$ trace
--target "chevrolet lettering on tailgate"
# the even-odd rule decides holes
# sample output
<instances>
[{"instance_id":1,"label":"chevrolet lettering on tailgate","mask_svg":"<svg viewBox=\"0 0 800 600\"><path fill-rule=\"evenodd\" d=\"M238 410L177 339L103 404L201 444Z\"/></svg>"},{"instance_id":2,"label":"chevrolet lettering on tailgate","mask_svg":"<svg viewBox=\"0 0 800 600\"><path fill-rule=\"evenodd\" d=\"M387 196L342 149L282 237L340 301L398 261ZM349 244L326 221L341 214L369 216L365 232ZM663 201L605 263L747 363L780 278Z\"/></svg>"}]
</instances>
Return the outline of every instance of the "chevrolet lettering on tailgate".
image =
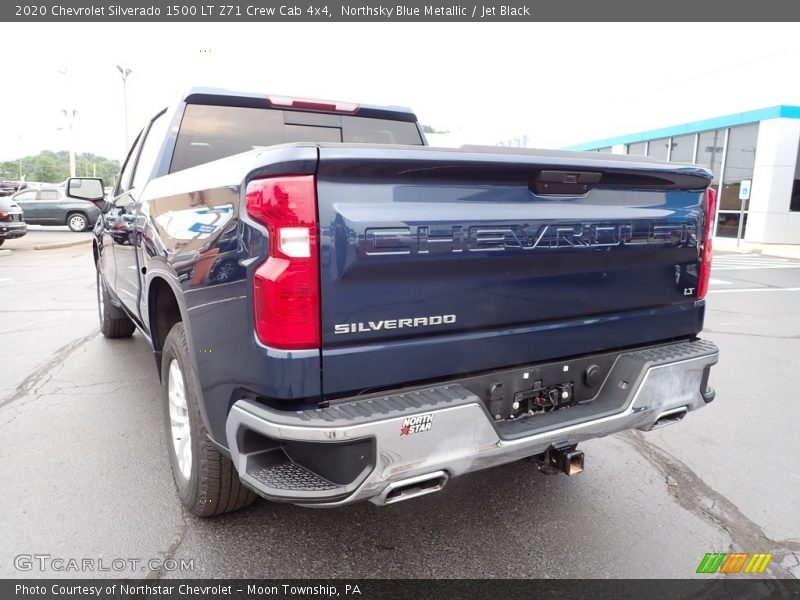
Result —
<instances>
[{"instance_id":1,"label":"chevrolet lettering on tailgate","mask_svg":"<svg viewBox=\"0 0 800 600\"><path fill-rule=\"evenodd\" d=\"M362 242L366 255L388 255L421 254L442 252L524 250L570 248L593 248L653 244L677 247L695 246L697 238L696 225L692 223L662 223L646 221L624 223L598 223L526 224L502 226L492 225L455 225L438 227L434 230L429 226L380 228L367 228Z\"/></svg>"}]
</instances>

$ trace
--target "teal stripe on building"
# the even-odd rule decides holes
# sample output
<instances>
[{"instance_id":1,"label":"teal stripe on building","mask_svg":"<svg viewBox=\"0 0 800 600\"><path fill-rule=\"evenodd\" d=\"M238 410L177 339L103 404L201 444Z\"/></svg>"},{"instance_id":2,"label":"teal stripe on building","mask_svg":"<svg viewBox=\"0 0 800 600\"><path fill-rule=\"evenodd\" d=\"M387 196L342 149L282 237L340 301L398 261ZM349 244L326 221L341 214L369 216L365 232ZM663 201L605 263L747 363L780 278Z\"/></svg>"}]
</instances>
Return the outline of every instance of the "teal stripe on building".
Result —
<instances>
[{"instance_id":1,"label":"teal stripe on building","mask_svg":"<svg viewBox=\"0 0 800 600\"><path fill-rule=\"evenodd\" d=\"M800 106L779 105L771 107L744 112L663 128L636 133L570 146L564 149L577 151L594 150L621 144L628 144L669 137L675 137L709 130L720 129L759 122L764 120L780 118L800 119Z\"/></svg>"}]
</instances>

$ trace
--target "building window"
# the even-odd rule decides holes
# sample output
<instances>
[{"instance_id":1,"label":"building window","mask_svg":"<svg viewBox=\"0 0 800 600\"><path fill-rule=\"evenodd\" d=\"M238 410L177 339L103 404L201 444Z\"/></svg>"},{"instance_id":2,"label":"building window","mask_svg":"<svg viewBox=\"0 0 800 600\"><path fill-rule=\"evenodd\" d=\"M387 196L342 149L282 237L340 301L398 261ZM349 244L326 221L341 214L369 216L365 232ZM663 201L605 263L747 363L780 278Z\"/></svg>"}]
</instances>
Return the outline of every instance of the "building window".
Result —
<instances>
[{"instance_id":1,"label":"building window","mask_svg":"<svg viewBox=\"0 0 800 600\"><path fill-rule=\"evenodd\" d=\"M694 148L696 135L686 135L672 138L671 143L671 152L669 160L673 162L690 163L694 163Z\"/></svg>"},{"instance_id":2,"label":"building window","mask_svg":"<svg viewBox=\"0 0 800 600\"><path fill-rule=\"evenodd\" d=\"M729 131L723 181L719 198L719 206L717 235L725 237L736 237L744 234L749 204L749 191L745 194L740 193L745 189L742 185L743 180L748 182L747 188L751 187L753 175L758 132L758 124L731 128Z\"/></svg>"},{"instance_id":3,"label":"building window","mask_svg":"<svg viewBox=\"0 0 800 600\"><path fill-rule=\"evenodd\" d=\"M789 210L795 212L800 212L800 148L798 148L798 156L796 160L796 164L793 187L790 202L790 206Z\"/></svg>"},{"instance_id":4,"label":"building window","mask_svg":"<svg viewBox=\"0 0 800 600\"><path fill-rule=\"evenodd\" d=\"M790 205L790 211L800 212L800 178L796 172L791 196Z\"/></svg>"},{"instance_id":5,"label":"building window","mask_svg":"<svg viewBox=\"0 0 800 600\"><path fill-rule=\"evenodd\" d=\"M667 160L670 140L669 138L653 139L649 142L648 147L647 155L652 158L665 161Z\"/></svg>"},{"instance_id":6,"label":"building window","mask_svg":"<svg viewBox=\"0 0 800 600\"><path fill-rule=\"evenodd\" d=\"M716 236L736 238L739 234L739 222L742 221L742 238L743 238L747 220L747 213L743 213L730 211L720 211L718 214Z\"/></svg>"},{"instance_id":7,"label":"building window","mask_svg":"<svg viewBox=\"0 0 800 600\"><path fill-rule=\"evenodd\" d=\"M699 134L696 163L706 167L713 173L712 186L716 188L719 182L725 139L725 129L717 129L719 130L707 131Z\"/></svg>"},{"instance_id":8,"label":"building window","mask_svg":"<svg viewBox=\"0 0 800 600\"><path fill-rule=\"evenodd\" d=\"M646 153L646 142L640 142L636 143L628 144L626 149L628 155L635 155L644 156Z\"/></svg>"},{"instance_id":9,"label":"building window","mask_svg":"<svg viewBox=\"0 0 800 600\"><path fill-rule=\"evenodd\" d=\"M752 180L755 158L758 130L758 124L754 124L730 129L724 174L724 178L720 204L720 210L747 210L749 200L740 200L740 185L743 180Z\"/></svg>"}]
</instances>

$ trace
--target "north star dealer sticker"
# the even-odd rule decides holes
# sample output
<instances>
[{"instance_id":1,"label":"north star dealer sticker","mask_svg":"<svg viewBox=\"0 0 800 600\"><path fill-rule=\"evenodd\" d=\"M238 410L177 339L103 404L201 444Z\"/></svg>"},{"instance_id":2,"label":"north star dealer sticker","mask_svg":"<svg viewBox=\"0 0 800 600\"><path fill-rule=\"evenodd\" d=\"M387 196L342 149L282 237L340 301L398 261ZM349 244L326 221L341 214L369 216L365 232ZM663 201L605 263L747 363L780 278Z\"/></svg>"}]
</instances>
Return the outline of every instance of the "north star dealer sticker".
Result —
<instances>
[{"instance_id":1,"label":"north star dealer sticker","mask_svg":"<svg viewBox=\"0 0 800 600\"><path fill-rule=\"evenodd\" d=\"M400 435L405 436L430 430L432 426L432 421L433 417L431 413L424 414L415 416L404 419L401 429Z\"/></svg>"}]
</instances>

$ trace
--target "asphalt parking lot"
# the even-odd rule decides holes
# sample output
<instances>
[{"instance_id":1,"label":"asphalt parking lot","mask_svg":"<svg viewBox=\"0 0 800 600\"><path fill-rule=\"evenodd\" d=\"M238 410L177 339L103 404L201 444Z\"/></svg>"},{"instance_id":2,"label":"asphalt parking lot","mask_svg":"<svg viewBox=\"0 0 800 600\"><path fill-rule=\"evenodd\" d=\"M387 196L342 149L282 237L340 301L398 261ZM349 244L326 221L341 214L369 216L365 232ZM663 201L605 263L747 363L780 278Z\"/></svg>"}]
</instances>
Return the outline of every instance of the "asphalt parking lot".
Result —
<instances>
[{"instance_id":1,"label":"asphalt parking lot","mask_svg":"<svg viewBox=\"0 0 800 600\"><path fill-rule=\"evenodd\" d=\"M719 395L708 408L688 416L680 425L647 434L627 433L585 443L586 471L578 477L544 476L524 461L453 480L442 493L380 509L368 503L335 510L312 510L260 501L247 510L205 521L182 512L171 481L160 411L158 380L149 346L138 333L128 340L107 340L98 335L94 275L89 245L36 251L20 247L0 258L0 477L0 577L85 576L198 577L692 577L706 551L774 552L766 577L800 577L800 476L793 459L800 454L800 409L796 389L800 349L800 261L749 255L723 255L716 257L704 336L720 345L721 361L711 374ZM56 558L115 560L172 558L192 565L175 571L147 564L91 573L19 568L19 554L46 554Z\"/></svg>"},{"instance_id":2,"label":"asphalt parking lot","mask_svg":"<svg viewBox=\"0 0 800 600\"><path fill-rule=\"evenodd\" d=\"M28 231L26 235L20 238L6 240L0 250L19 251L25 251L37 249L47 249L53 246L60 245L72 245L81 242L89 243L93 235L91 231L79 232L73 232L66 226L52 226L28 225Z\"/></svg>"}]
</instances>

